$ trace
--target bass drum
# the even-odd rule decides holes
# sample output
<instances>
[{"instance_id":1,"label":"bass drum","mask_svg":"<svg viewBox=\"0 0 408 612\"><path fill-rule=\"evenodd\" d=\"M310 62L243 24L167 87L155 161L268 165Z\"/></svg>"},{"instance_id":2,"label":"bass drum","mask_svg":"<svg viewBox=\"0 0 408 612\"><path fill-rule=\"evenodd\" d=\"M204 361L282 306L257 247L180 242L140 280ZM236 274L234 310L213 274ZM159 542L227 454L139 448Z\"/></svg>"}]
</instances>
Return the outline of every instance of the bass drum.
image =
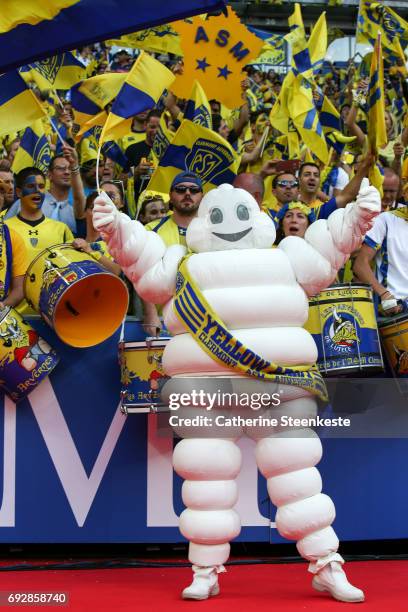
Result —
<instances>
[{"instance_id":1,"label":"bass drum","mask_svg":"<svg viewBox=\"0 0 408 612\"><path fill-rule=\"evenodd\" d=\"M54 330L61 340L74 347L89 347L99 344L111 336L119 326L127 312L128 304L128 291L122 280L109 272L88 255L75 249L68 243L47 248L38 255L30 265L25 276L24 287L25 295L28 302Z\"/></svg>"},{"instance_id":2,"label":"bass drum","mask_svg":"<svg viewBox=\"0 0 408 612\"><path fill-rule=\"evenodd\" d=\"M384 370L371 286L366 285L343 284L330 287L309 300L309 317L305 327L310 332L314 339L318 350L318 357L317 364L320 371L327 376L348 376L365 375Z\"/></svg>"}]
</instances>

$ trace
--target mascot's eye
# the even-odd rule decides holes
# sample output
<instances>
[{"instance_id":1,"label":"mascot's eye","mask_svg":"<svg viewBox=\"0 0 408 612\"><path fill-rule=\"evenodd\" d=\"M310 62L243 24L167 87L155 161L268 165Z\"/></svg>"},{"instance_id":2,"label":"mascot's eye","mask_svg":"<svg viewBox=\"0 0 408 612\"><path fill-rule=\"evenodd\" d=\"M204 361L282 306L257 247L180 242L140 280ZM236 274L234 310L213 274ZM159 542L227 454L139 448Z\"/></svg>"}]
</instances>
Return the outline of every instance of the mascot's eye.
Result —
<instances>
[{"instance_id":1,"label":"mascot's eye","mask_svg":"<svg viewBox=\"0 0 408 612\"><path fill-rule=\"evenodd\" d=\"M211 211L210 218L211 222L214 224L218 224L222 223L223 219L223 214L220 208L215 208Z\"/></svg>"},{"instance_id":2,"label":"mascot's eye","mask_svg":"<svg viewBox=\"0 0 408 612\"><path fill-rule=\"evenodd\" d=\"M248 220L249 218L249 213L248 209L245 205L241 204L237 206L237 215L238 219L243 220Z\"/></svg>"}]
</instances>

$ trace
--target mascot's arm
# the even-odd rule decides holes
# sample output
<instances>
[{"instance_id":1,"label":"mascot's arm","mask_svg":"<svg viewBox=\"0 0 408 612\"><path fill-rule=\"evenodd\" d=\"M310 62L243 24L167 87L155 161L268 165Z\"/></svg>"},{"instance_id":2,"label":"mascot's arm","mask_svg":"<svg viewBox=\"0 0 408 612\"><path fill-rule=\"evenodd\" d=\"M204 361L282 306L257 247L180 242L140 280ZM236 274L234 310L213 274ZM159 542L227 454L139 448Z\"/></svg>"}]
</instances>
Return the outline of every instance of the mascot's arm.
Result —
<instances>
[{"instance_id":1,"label":"mascot's arm","mask_svg":"<svg viewBox=\"0 0 408 612\"><path fill-rule=\"evenodd\" d=\"M334 280L337 272L344 264L351 253L359 247L366 232L370 229L375 218L381 211L381 199L378 190L369 186L368 180L364 179L356 202L349 204L345 209L338 209L331 214L328 220L319 220L311 224L305 233L304 244L300 244L301 239L294 237L289 237L283 240L279 245L286 253L290 260L295 272L297 279L308 295L314 295L331 284Z\"/></svg>"},{"instance_id":2,"label":"mascot's arm","mask_svg":"<svg viewBox=\"0 0 408 612\"><path fill-rule=\"evenodd\" d=\"M106 242L111 255L134 285L137 291L142 298L158 304L166 302L174 294L177 269L178 264L185 251L184 247L171 247L168 254L166 246L160 237L155 232L147 231L141 223L131 220L127 215L120 213L107 196L104 194L97 197L94 202L93 219L94 227L99 230L102 238Z\"/></svg>"}]
</instances>

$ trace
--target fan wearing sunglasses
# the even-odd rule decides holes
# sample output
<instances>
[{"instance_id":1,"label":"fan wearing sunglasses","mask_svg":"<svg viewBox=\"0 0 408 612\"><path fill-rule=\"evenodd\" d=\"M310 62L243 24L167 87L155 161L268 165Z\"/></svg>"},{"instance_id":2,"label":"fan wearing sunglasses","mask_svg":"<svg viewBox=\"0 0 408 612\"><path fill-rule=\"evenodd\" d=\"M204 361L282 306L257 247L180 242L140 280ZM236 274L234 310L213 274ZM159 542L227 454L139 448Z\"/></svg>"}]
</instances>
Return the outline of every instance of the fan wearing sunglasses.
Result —
<instances>
[{"instance_id":1,"label":"fan wearing sunglasses","mask_svg":"<svg viewBox=\"0 0 408 612\"><path fill-rule=\"evenodd\" d=\"M272 184L272 192L277 201L279 209L290 202L297 200L299 188L299 184L297 178L291 173L283 173L274 177Z\"/></svg>"},{"instance_id":2,"label":"fan wearing sunglasses","mask_svg":"<svg viewBox=\"0 0 408 612\"><path fill-rule=\"evenodd\" d=\"M166 246L179 245L186 246L186 241L185 239L187 228L193 218L196 216L198 208L203 197L203 187L201 179L196 174L186 171L179 174L174 178L170 188L170 196L169 207L173 212L151 222L146 225L146 229L150 230L158 234L162 239ZM144 328L147 334L153 336L157 334L157 329L161 329L161 322L155 306L144 301Z\"/></svg>"}]
</instances>

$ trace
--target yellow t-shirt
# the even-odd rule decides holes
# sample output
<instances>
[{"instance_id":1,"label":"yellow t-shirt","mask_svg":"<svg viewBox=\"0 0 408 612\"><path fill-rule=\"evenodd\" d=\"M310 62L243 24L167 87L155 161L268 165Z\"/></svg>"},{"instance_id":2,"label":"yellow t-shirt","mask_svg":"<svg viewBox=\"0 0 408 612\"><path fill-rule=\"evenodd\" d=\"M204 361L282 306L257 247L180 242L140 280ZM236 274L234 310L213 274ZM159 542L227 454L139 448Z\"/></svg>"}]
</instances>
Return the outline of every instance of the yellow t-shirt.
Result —
<instances>
[{"instance_id":1,"label":"yellow t-shirt","mask_svg":"<svg viewBox=\"0 0 408 612\"><path fill-rule=\"evenodd\" d=\"M171 246L177 244L186 246L186 228L183 228L177 225L173 219L173 214L169 214L162 218L152 221L145 226L147 230L154 231L161 237L166 246Z\"/></svg>"},{"instance_id":2,"label":"yellow t-shirt","mask_svg":"<svg viewBox=\"0 0 408 612\"><path fill-rule=\"evenodd\" d=\"M27 250L21 237L16 231L9 227L10 232L10 236L12 248L12 277L23 276L26 272L28 264Z\"/></svg>"},{"instance_id":3,"label":"yellow t-shirt","mask_svg":"<svg viewBox=\"0 0 408 612\"><path fill-rule=\"evenodd\" d=\"M45 217L38 221L34 222L26 221L19 214L4 221L10 229L18 233L26 247L28 262L30 264L36 256L48 247L58 244L72 242L74 238L72 233L68 226L64 223Z\"/></svg>"},{"instance_id":4,"label":"yellow t-shirt","mask_svg":"<svg viewBox=\"0 0 408 612\"><path fill-rule=\"evenodd\" d=\"M63 243L69 243L73 241L73 234L67 225L61 222L45 217L35 222L29 222L17 215L6 220L5 222L10 229L10 233L17 233L22 241L26 249L28 267L37 256L48 247ZM36 314L34 310L30 307L25 299L15 308L21 315Z\"/></svg>"}]
</instances>

